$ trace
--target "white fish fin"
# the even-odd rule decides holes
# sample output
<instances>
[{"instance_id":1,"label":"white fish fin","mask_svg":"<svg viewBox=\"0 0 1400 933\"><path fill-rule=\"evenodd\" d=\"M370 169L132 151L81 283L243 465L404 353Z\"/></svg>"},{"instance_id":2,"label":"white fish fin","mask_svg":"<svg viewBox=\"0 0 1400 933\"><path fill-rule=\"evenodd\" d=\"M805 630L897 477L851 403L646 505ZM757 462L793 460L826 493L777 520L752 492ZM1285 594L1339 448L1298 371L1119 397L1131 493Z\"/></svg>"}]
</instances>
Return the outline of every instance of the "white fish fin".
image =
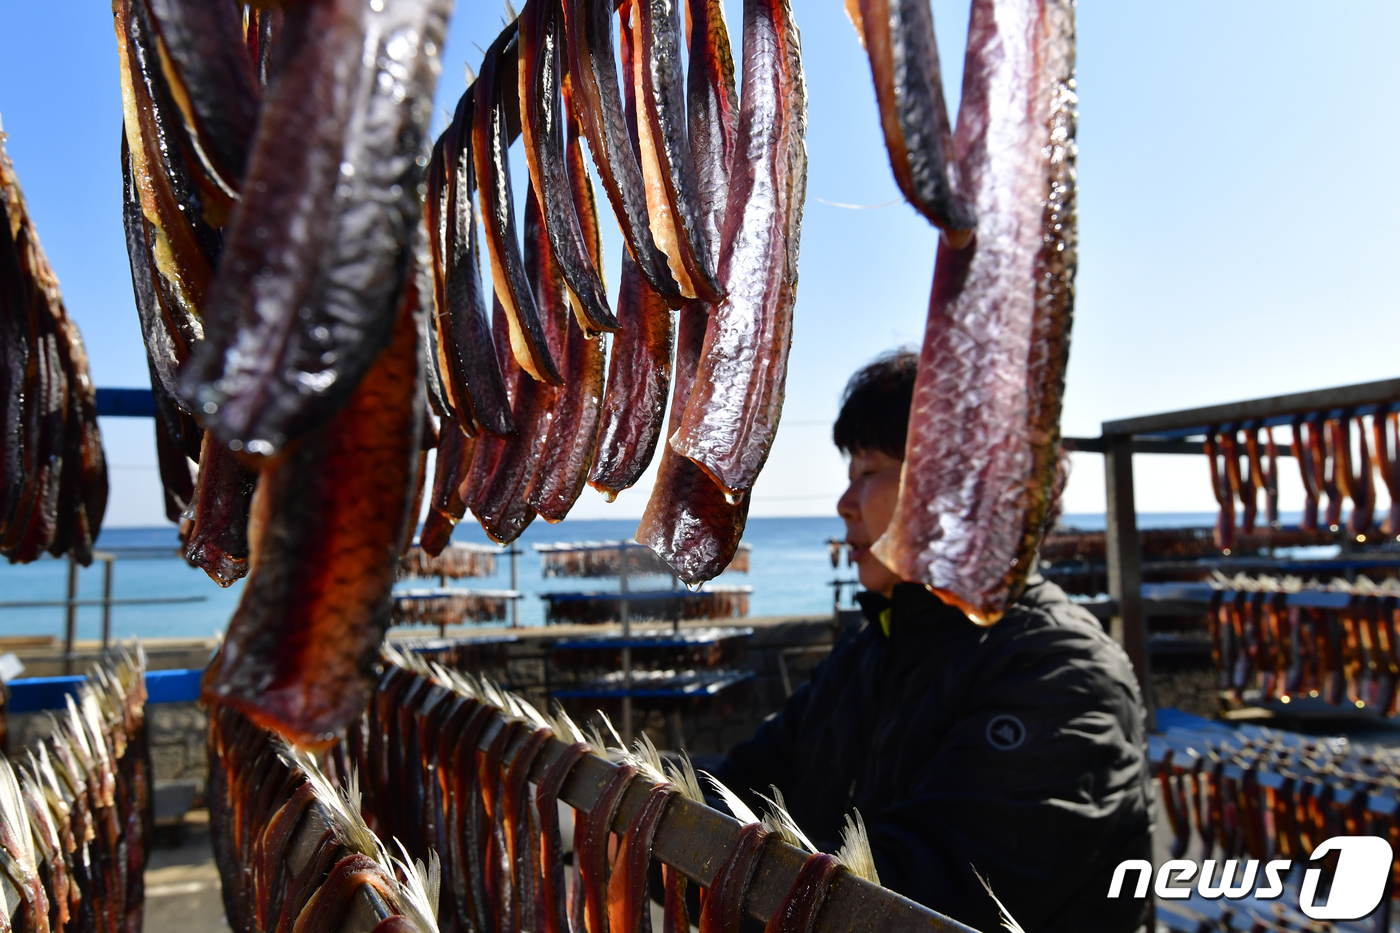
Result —
<instances>
[{"instance_id":1,"label":"white fish fin","mask_svg":"<svg viewBox=\"0 0 1400 933\"><path fill-rule=\"evenodd\" d=\"M634 743L632 752L628 756L628 760L632 762L640 772L660 783L669 783L669 779L666 773L659 753L654 744L647 735L643 732Z\"/></svg>"},{"instance_id":2,"label":"white fish fin","mask_svg":"<svg viewBox=\"0 0 1400 933\"><path fill-rule=\"evenodd\" d=\"M1019 924L1009 913L1004 905L994 893L988 881L977 870L975 866L971 866L974 874L992 899L998 907L1001 922L1003 927L1011 933L1026 933Z\"/></svg>"},{"instance_id":3,"label":"white fish fin","mask_svg":"<svg viewBox=\"0 0 1400 933\"><path fill-rule=\"evenodd\" d=\"M700 772L722 799L733 815L741 822L747 824L759 823L764 822L747 805L742 799L713 775L707 772Z\"/></svg>"},{"instance_id":4,"label":"white fish fin","mask_svg":"<svg viewBox=\"0 0 1400 933\"><path fill-rule=\"evenodd\" d=\"M841 834L842 844L836 856L849 871L866 880L878 885L879 881L868 836L864 822L858 810L853 810L854 818L848 813Z\"/></svg>"},{"instance_id":5,"label":"white fish fin","mask_svg":"<svg viewBox=\"0 0 1400 933\"><path fill-rule=\"evenodd\" d=\"M428 863L425 867L423 860L414 860L396 837L394 841L403 858L392 857L390 864L401 878L398 883L401 905L407 915L423 933L438 933L439 928L436 922L440 897L441 875L440 860L435 850L430 849Z\"/></svg>"},{"instance_id":6,"label":"white fish fin","mask_svg":"<svg viewBox=\"0 0 1400 933\"><path fill-rule=\"evenodd\" d=\"M681 795L697 803L705 803L704 798L695 769L688 755L682 750L679 762L667 761L664 765L668 780L680 791Z\"/></svg>"},{"instance_id":7,"label":"white fish fin","mask_svg":"<svg viewBox=\"0 0 1400 933\"><path fill-rule=\"evenodd\" d=\"M808 839L787 810L780 790L774 785L769 785L774 797L761 794L758 795L770 805L764 816L763 823L771 831L776 833L784 842L811 853L817 853L817 847Z\"/></svg>"}]
</instances>

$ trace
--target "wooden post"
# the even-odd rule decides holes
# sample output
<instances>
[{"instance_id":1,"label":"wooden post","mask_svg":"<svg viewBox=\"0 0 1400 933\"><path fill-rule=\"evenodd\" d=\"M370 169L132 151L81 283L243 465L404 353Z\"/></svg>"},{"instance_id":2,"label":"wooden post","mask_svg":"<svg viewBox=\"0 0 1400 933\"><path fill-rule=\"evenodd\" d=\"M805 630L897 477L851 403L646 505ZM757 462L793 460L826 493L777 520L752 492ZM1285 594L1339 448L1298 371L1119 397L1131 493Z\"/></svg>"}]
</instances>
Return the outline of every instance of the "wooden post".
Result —
<instances>
[{"instance_id":1,"label":"wooden post","mask_svg":"<svg viewBox=\"0 0 1400 933\"><path fill-rule=\"evenodd\" d=\"M69 556L68 564L64 671L66 675L72 674L76 631L78 576L78 564Z\"/></svg>"},{"instance_id":2,"label":"wooden post","mask_svg":"<svg viewBox=\"0 0 1400 933\"><path fill-rule=\"evenodd\" d=\"M1132 437L1127 435L1105 435L1106 516L1106 551L1109 594L1116 603L1117 611L1111 621L1112 633L1128 654L1141 689L1149 730L1155 731L1155 713L1145 619L1141 596L1141 549L1136 519L1132 456Z\"/></svg>"}]
</instances>

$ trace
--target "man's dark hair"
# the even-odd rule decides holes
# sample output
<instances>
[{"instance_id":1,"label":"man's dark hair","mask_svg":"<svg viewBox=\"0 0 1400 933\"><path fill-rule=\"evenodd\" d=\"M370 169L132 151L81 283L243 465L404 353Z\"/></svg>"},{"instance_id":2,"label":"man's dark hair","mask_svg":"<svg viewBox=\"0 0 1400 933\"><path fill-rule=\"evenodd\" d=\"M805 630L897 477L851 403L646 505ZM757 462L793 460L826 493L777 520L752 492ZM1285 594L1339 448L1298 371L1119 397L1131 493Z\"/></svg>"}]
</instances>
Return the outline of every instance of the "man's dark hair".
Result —
<instances>
[{"instance_id":1,"label":"man's dark hair","mask_svg":"<svg viewBox=\"0 0 1400 933\"><path fill-rule=\"evenodd\" d=\"M893 457L903 458L919 355L907 349L900 349L883 355L854 374L847 384L843 394L841 409L833 429L833 441L844 454L879 451Z\"/></svg>"}]
</instances>

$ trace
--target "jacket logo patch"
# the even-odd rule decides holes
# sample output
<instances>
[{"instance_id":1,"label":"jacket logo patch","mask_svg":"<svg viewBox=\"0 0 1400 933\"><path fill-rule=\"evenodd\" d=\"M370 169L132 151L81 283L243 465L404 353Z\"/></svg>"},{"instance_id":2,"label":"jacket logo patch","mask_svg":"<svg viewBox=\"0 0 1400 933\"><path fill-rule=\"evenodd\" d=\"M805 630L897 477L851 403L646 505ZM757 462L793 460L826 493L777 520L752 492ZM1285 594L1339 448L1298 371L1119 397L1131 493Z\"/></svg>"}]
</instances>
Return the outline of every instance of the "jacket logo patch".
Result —
<instances>
[{"instance_id":1,"label":"jacket logo patch","mask_svg":"<svg viewBox=\"0 0 1400 933\"><path fill-rule=\"evenodd\" d=\"M1017 748L1022 745L1025 740L1027 731L1023 722L1015 716L1008 714L1002 714L991 719L986 728L986 737L990 745L996 749L1008 751Z\"/></svg>"}]
</instances>

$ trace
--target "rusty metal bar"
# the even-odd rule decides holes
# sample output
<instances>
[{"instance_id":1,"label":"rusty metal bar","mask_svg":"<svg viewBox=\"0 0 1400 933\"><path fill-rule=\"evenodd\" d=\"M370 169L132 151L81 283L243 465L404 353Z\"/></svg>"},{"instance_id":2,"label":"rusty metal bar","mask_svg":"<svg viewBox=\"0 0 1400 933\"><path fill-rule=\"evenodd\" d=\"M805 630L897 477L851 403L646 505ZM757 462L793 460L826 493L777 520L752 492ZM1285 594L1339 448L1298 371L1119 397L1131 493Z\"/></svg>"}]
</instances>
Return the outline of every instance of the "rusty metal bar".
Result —
<instances>
[{"instance_id":1,"label":"rusty metal bar","mask_svg":"<svg viewBox=\"0 0 1400 933\"><path fill-rule=\"evenodd\" d=\"M906 933L944 931L951 933L975 933L974 929L845 871L839 872L820 911L813 933ZM709 886L736 841L742 823L711 808L677 797L668 806L655 835L654 856L703 886ZM787 895L808 855L800 850L772 838L762 852L743 907L747 915L766 923ZM591 810L616 766L594 754L581 758L562 787L559 798L578 810ZM625 792L611 830L624 833L647 795L649 782L635 779ZM552 737L533 764L528 778L536 783L567 746ZM478 748L485 752L507 719L500 712L479 737ZM502 755L502 767L507 767L523 745L528 732L520 730Z\"/></svg>"}]
</instances>

